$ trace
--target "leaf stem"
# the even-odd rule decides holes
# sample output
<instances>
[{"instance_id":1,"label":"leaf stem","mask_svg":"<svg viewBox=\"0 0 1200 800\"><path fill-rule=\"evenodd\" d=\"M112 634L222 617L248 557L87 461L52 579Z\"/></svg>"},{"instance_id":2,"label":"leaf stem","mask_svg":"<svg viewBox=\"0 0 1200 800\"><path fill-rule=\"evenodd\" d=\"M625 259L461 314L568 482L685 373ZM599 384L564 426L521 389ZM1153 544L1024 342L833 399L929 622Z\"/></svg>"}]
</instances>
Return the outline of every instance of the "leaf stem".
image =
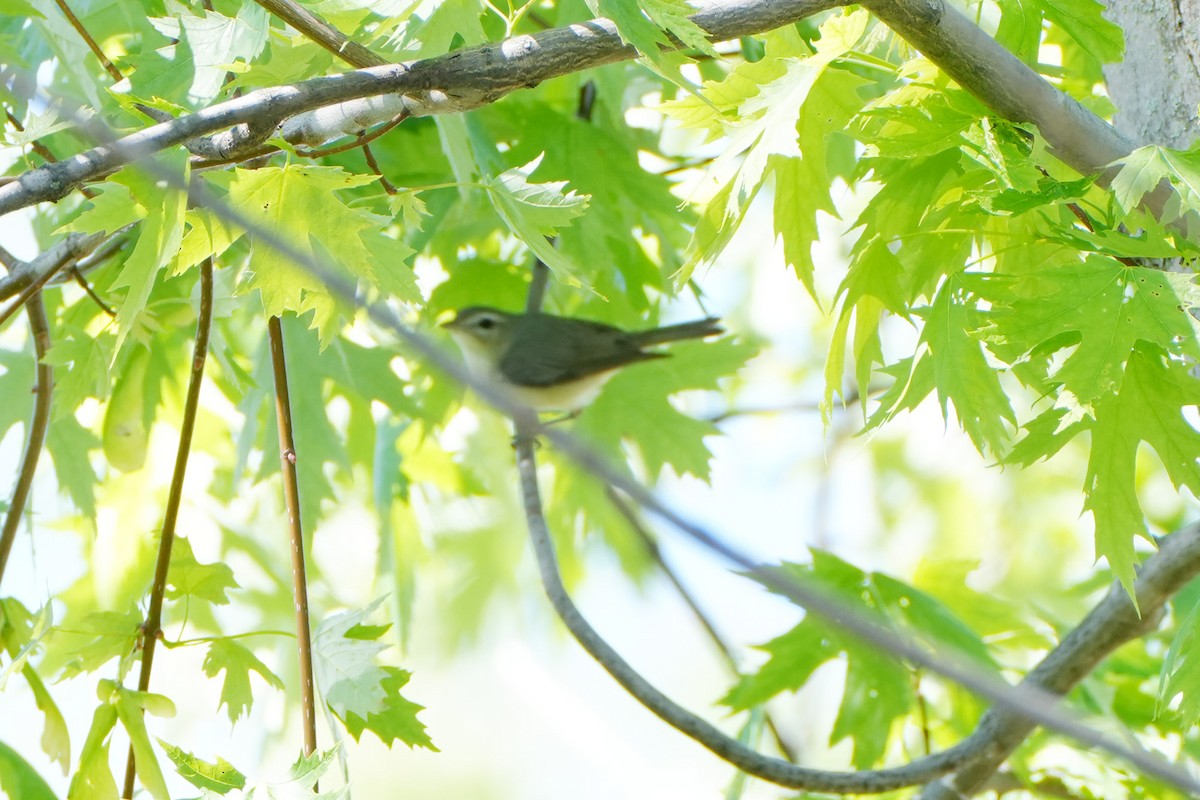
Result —
<instances>
[{"instance_id":1,"label":"leaf stem","mask_svg":"<svg viewBox=\"0 0 1200 800\"><path fill-rule=\"evenodd\" d=\"M173 472L165 511L147 614L142 630L142 652L138 688L140 692L148 692L156 644L161 631L161 618L173 544L187 466L190 454L210 334L213 303L213 261L211 256L200 265L200 301L190 374ZM122 798L133 798L135 772L135 756L132 745L128 753Z\"/></svg>"},{"instance_id":2,"label":"leaf stem","mask_svg":"<svg viewBox=\"0 0 1200 800\"><path fill-rule=\"evenodd\" d=\"M269 338L275 386L276 411L285 501L288 513L293 576L293 589L296 615L298 659L301 683L301 705L305 755L311 755L316 749L315 697L304 546L298 483L297 460L288 385L284 343L280 318L273 315L269 320Z\"/></svg>"},{"instance_id":3,"label":"leaf stem","mask_svg":"<svg viewBox=\"0 0 1200 800\"><path fill-rule=\"evenodd\" d=\"M106 55L78 18L64 0L54 0L70 24L79 35L87 46L97 58L104 69L117 83L123 80L123 75Z\"/></svg>"}]
</instances>

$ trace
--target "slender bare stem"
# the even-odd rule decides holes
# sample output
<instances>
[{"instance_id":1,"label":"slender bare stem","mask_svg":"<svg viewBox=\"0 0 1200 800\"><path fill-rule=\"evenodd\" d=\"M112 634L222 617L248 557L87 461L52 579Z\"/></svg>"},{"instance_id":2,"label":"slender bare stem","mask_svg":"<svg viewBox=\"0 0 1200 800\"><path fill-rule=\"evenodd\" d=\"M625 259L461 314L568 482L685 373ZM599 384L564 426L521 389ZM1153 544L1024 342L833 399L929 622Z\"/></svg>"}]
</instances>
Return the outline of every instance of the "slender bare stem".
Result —
<instances>
[{"instance_id":1,"label":"slender bare stem","mask_svg":"<svg viewBox=\"0 0 1200 800\"><path fill-rule=\"evenodd\" d=\"M290 0L256 0L262 7L279 17L306 37L353 66L360 68L382 65L388 63L385 59L357 43L352 41L322 18Z\"/></svg>"},{"instance_id":2,"label":"slender bare stem","mask_svg":"<svg viewBox=\"0 0 1200 800\"><path fill-rule=\"evenodd\" d=\"M316 749L315 697L303 533L300 509L297 465L282 328L280 318L273 315L269 321L269 336L275 386L276 411L285 501L289 519L290 545L293 570L293 587L296 616L298 657L301 682L301 700L304 742L304 752L311 755Z\"/></svg>"},{"instance_id":3,"label":"slender bare stem","mask_svg":"<svg viewBox=\"0 0 1200 800\"><path fill-rule=\"evenodd\" d=\"M121 73L104 53L95 40L86 29L64 0L54 0L70 24L97 58L104 69L115 81L120 81L124 78Z\"/></svg>"},{"instance_id":4,"label":"slender bare stem","mask_svg":"<svg viewBox=\"0 0 1200 800\"><path fill-rule=\"evenodd\" d=\"M398 191L394 184L389 181L380 168L369 145L365 143L362 146L363 154L368 166L380 179L380 184L388 195L396 195Z\"/></svg>"},{"instance_id":5,"label":"slender bare stem","mask_svg":"<svg viewBox=\"0 0 1200 800\"><path fill-rule=\"evenodd\" d=\"M402 112L383 124L372 130L360 133L353 141L337 145L313 149L296 149L299 155L309 158L317 158L348 151L370 143L392 130L410 116L407 112Z\"/></svg>"},{"instance_id":6,"label":"slender bare stem","mask_svg":"<svg viewBox=\"0 0 1200 800\"><path fill-rule=\"evenodd\" d=\"M208 347L213 305L213 261L210 256L200 265L200 301L191 367L176 456L165 512L146 619L142 628L142 651L138 691L148 692L156 643L161 631L161 618L173 544L187 466L189 460ZM122 798L133 798L135 772L135 756L131 745L128 754Z\"/></svg>"},{"instance_id":7,"label":"slender bare stem","mask_svg":"<svg viewBox=\"0 0 1200 800\"><path fill-rule=\"evenodd\" d=\"M44 307L40 293L35 292L24 305L29 319L37 363L37 381L33 414L28 430L27 439L16 482L0 533L0 582L3 577L6 565L29 494L48 428L53 385L53 371L51 366L44 362L44 357L50 346L49 327Z\"/></svg>"},{"instance_id":8,"label":"slender bare stem","mask_svg":"<svg viewBox=\"0 0 1200 800\"><path fill-rule=\"evenodd\" d=\"M80 271L77 265L73 265L69 271L72 278L85 292L92 301L106 314L111 318L115 318L117 312L102 300L91 285Z\"/></svg>"},{"instance_id":9,"label":"slender bare stem","mask_svg":"<svg viewBox=\"0 0 1200 800\"><path fill-rule=\"evenodd\" d=\"M547 265L539 259L535 259L535 263L533 267L530 285L527 294L526 311L530 313L539 312L542 306L547 285L550 275L550 271Z\"/></svg>"},{"instance_id":10,"label":"slender bare stem","mask_svg":"<svg viewBox=\"0 0 1200 800\"><path fill-rule=\"evenodd\" d=\"M969 762L987 748L984 740L969 740L942 752L893 769L873 771L837 772L807 768L756 752L668 698L622 658L591 626L573 603L562 582L553 545L543 513L536 473L534 431L536 426L517 420L517 463L527 525L544 590L552 606L573 637L626 691L659 718L744 772L782 786L835 793L877 793L926 782Z\"/></svg>"}]
</instances>

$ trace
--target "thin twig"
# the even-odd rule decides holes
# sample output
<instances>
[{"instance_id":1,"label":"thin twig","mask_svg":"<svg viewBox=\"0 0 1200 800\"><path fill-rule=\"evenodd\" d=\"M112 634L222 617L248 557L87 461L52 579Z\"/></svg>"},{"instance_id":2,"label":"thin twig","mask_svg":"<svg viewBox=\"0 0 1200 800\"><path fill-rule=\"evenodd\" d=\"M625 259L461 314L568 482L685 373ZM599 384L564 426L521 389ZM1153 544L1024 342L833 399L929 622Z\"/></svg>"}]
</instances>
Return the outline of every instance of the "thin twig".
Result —
<instances>
[{"instance_id":1,"label":"thin twig","mask_svg":"<svg viewBox=\"0 0 1200 800\"><path fill-rule=\"evenodd\" d=\"M102 300L91 285L80 271L78 265L73 265L70 269L70 275L96 305L111 318L115 318L117 312Z\"/></svg>"},{"instance_id":2,"label":"thin twig","mask_svg":"<svg viewBox=\"0 0 1200 800\"><path fill-rule=\"evenodd\" d=\"M541 310L550 273L548 266L539 258L535 258L535 262L532 269L531 281L527 294L526 313L535 313Z\"/></svg>"},{"instance_id":3,"label":"thin twig","mask_svg":"<svg viewBox=\"0 0 1200 800\"><path fill-rule=\"evenodd\" d=\"M275 387L276 412L285 501L289 520L290 547L293 571L293 587L297 632L297 643L301 689L302 717L305 755L316 751L315 697L303 533L300 509L297 464L283 337L280 318L273 315L269 320L269 337Z\"/></svg>"},{"instance_id":4,"label":"thin twig","mask_svg":"<svg viewBox=\"0 0 1200 800\"><path fill-rule=\"evenodd\" d=\"M142 652L138 691L148 692L156 643L161 631L161 617L173 544L187 466L189 460L207 354L213 306L213 260L211 256L203 261L200 268L200 295L196 334L188 386L181 424L176 456L162 528L155 571L150 594L148 611L141 632ZM128 753L122 798L133 798L135 772L135 756L132 744Z\"/></svg>"},{"instance_id":5,"label":"thin twig","mask_svg":"<svg viewBox=\"0 0 1200 800\"><path fill-rule=\"evenodd\" d=\"M104 69L116 82L123 80L123 75L108 58L64 0L54 0L70 24L97 58Z\"/></svg>"},{"instance_id":6,"label":"thin twig","mask_svg":"<svg viewBox=\"0 0 1200 800\"><path fill-rule=\"evenodd\" d=\"M667 563L657 541L631 506L615 491L610 486L606 493L609 500L630 525L653 562L665 576L723 657L730 671L736 676L741 676L737 656L732 648L716 628L713 622L671 565ZM797 759L795 752L783 737L768 709L763 705L762 712L766 725L774 740L777 747L787 760L794 763Z\"/></svg>"},{"instance_id":7,"label":"thin twig","mask_svg":"<svg viewBox=\"0 0 1200 800\"><path fill-rule=\"evenodd\" d=\"M337 145L313 149L297 148L297 155L308 158L317 158L348 151L366 145L384 135L409 118L410 114L404 112L395 115L392 119L373 129L358 134L353 141Z\"/></svg>"},{"instance_id":8,"label":"thin twig","mask_svg":"<svg viewBox=\"0 0 1200 800\"><path fill-rule=\"evenodd\" d=\"M379 178L379 182L387 194L394 195L398 194L398 190L388 179L381 170L369 145L364 143L362 146L363 154L367 164L370 168Z\"/></svg>"},{"instance_id":9,"label":"thin twig","mask_svg":"<svg viewBox=\"0 0 1200 800\"><path fill-rule=\"evenodd\" d=\"M34 409L16 481L0 534L0 582L3 577L6 565L29 494L48 428L53 386L53 368L43 360L50 347L49 327L41 294L36 292L25 304L32 334L37 365Z\"/></svg>"},{"instance_id":10,"label":"thin twig","mask_svg":"<svg viewBox=\"0 0 1200 800\"><path fill-rule=\"evenodd\" d=\"M306 37L353 66L360 68L382 65L388 63L385 59L357 43L351 40L319 16L289 0L255 0L259 5L279 17Z\"/></svg>"}]
</instances>

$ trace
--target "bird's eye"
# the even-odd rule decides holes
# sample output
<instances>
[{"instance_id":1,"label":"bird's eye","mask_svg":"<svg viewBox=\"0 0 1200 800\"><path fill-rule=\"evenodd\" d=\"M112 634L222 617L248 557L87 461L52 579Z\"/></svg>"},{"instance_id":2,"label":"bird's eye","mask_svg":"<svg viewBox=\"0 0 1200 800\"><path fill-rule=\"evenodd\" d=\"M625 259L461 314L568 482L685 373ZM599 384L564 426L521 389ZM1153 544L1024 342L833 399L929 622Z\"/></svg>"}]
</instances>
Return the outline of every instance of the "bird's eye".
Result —
<instances>
[{"instance_id":1,"label":"bird's eye","mask_svg":"<svg viewBox=\"0 0 1200 800\"><path fill-rule=\"evenodd\" d=\"M484 317L478 321L477 326L484 330L492 330L496 325L496 319L489 317Z\"/></svg>"}]
</instances>

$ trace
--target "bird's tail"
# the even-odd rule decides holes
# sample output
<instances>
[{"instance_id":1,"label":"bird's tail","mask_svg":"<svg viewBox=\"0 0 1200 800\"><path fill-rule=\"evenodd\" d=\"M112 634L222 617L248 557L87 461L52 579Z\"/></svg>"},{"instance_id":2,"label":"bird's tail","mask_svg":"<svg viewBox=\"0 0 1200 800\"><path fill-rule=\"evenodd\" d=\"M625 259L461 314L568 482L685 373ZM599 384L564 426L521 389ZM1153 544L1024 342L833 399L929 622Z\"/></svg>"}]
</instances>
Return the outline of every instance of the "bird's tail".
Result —
<instances>
[{"instance_id":1,"label":"bird's tail","mask_svg":"<svg viewBox=\"0 0 1200 800\"><path fill-rule=\"evenodd\" d=\"M719 317L710 317L705 319L643 331L632 334L633 341L640 347L650 346L678 340L707 337L724 333L724 329L719 326Z\"/></svg>"}]
</instances>

